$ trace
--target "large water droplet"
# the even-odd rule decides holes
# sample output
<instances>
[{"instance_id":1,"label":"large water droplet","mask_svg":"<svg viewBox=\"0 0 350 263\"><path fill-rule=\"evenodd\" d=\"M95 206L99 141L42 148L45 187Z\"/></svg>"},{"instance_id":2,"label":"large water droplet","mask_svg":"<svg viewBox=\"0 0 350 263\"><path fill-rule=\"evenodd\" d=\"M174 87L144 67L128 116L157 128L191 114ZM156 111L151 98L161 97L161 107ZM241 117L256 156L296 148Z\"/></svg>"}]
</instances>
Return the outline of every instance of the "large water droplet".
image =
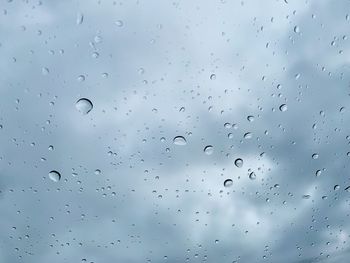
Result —
<instances>
[{"instance_id":1,"label":"large water droplet","mask_svg":"<svg viewBox=\"0 0 350 263\"><path fill-rule=\"evenodd\" d=\"M234 162L235 166L239 168L241 168L243 165L243 160L241 158L237 158Z\"/></svg>"},{"instance_id":2,"label":"large water droplet","mask_svg":"<svg viewBox=\"0 0 350 263\"><path fill-rule=\"evenodd\" d=\"M233 185L233 183L232 179L226 179L224 182L224 186L227 187L229 187Z\"/></svg>"},{"instance_id":3,"label":"large water droplet","mask_svg":"<svg viewBox=\"0 0 350 263\"><path fill-rule=\"evenodd\" d=\"M174 137L173 142L175 145L179 145L183 146L181 145L186 145L187 143L186 139L182 136L176 136L177 137Z\"/></svg>"},{"instance_id":4,"label":"large water droplet","mask_svg":"<svg viewBox=\"0 0 350 263\"><path fill-rule=\"evenodd\" d=\"M49 172L49 177L52 181L57 182L61 179L61 177L60 173L54 170L53 170Z\"/></svg>"},{"instance_id":5,"label":"large water droplet","mask_svg":"<svg viewBox=\"0 0 350 263\"><path fill-rule=\"evenodd\" d=\"M84 115L88 114L93 108L93 104L92 103L89 99L85 98L81 98L76 102L76 106L75 104L77 110Z\"/></svg>"},{"instance_id":6,"label":"large water droplet","mask_svg":"<svg viewBox=\"0 0 350 263\"><path fill-rule=\"evenodd\" d=\"M204 152L205 154L210 155L213 153L214 149L212 145L207 145L206 147L205 145Z\"/></svg>"}]
</instances>

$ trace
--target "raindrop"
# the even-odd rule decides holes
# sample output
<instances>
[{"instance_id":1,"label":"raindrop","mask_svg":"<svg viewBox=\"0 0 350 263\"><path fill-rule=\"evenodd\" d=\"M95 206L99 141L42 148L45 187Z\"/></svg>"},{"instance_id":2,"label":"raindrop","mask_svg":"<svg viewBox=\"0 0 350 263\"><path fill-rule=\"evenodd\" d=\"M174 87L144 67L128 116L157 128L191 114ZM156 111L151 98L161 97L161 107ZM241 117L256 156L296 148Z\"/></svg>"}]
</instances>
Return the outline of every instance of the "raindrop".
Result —
<instances>
[{"instance_id":1,"label":"raindrop","mask_svg":"<svg viewBox=\"0 0 350 263\"><path fill-rule=\"evenodd\" d=\"M248 132L244 134L244 138L247 139L251 139L252 137L252 133L250 132Z\"/></svg>"},{"instance_id":2,"label":"raindrop","mask_svg":"<svg viewBox=\"0 0 350 263\"><path fill-rule=\"evenodd\" d=\"M345 188L345 191L350 192L350 186L349 186Z\"/></svg>"},{"instance_id":3,"label":"raindrop","mask_svg":"<svg viewBox=\"0 0 350 263\"><path fill-rule=\"evenodd\" d=\"M83 23L84 15L83 14L79 12L77 15L76 20L76 24L79 25Z\"/></svg>"},{"instance_id":4,"label":"raindrop","mask_svg":"<svg viewBox=\"0 0 350 263\"><path fill-rule=\"evenodd\" d=\"M80 98L76 103L76 108L81 114L85 115L89 113L93 108L93 104L92 103L89 99L85 98Z\"/></svg>"},{"instance_id":5,"label":"raindrop","mask_svg":"<svg viewBox=\"0 0 350 263\"><path fill-rule=\"evenodd\" d=\"M300 33L300 28L297 26L294 27L294 32L296 33Z\"/></svg>"},{"instance_id":6,"label":"raindrop","mask_svg":"<svg viewBox=\"0 0 350 263\"><path fill-rule=\"evenodd\" d=\"M101 174L101 170L100 169L96 169L94 172L95 175L100 175Z\"/></svg>"},{"instance_id":7,"label":"raindrop","mask_svg":"<svg viewBox=\"0 0 350 263\"><path fill-rule=\"evenodd\" d=\"M205 154L210 155L213 153L214 149L212 145L207 145L206 147L205 145L204 152Z\"/></svg>"},{"instance_id":8,"label":"raindrop","mask_svg":"<svg viewBox=\"0 0 350 263\"><path fill-rule=\"evenodd\" d=\"M226 179L224 182L224 187L230 187L234 184L233 183L232 179Z\"/></svg>"},{"instance_id":9,"label":"raindrop","mask_svg":"<svg viewBox=\"0 0 350 263\"><path fill-rule=\"evenodd\" d=\"M288 111L286 110L288 109L286 104L283 104L279 106L279 110L282 112Z\"/></svg>"},{"instance_id":10,"label":"raindrop","mask_svg":"<svg viewBox=\"0 0 350 263\"><path fill-rule=\"evenodd\" d=\"M210 76L210 80L215 80L216 79L216 75L215 74L211 74Z\"/></svg>"},{"instance_id":11,"label":"raindrop","mask_svg":"<svg viewBox=\"0 0 350 263\"><path fill-rule=\"evenodd\" d=\"M122 22L124 21L118 20L115 22L116 26L121 27L122 27L124 23Z\"/></svg>"},{"instance_id":12,"label":"raindrop","mask_svg":"<svg viewBox=\"0 0 350 263\"><path fill-rule=\"evenodd\" d=\"M253 172L252 171L249 175L249 179L254 180L256 179L256 174Z\"/></svg>"},{"instance_id":13,"label":"raindrop","mask_svg":"<svg viewBox=\"0 0 350 263\"><path fill-rule=\"evenodd\" d=\"M49 177L52 181L57 182L61 179L61 177L60 173L54 170L53 170L49 172Z\"/></svg>"},{"instance_id":14,"label":"raindrop","mask_svg":"<svg viewBox=\"0 0 350 263\"><path fill-rule=\"evenodd\" d=\"M175 138L174 136L173 143L176 145L180 145L182 146L187 144L187 143L186 139L182 136L176 136Z\"/></svg>"},{"instance_id":15,"label":"raindrop","mask_svg":"<svg viewBox=\"0 0 350 263\"><path fill-rule=\"evenodd\" d=\"M243 160L241 158L237 158L234 162L235 166L239 168L241 168L243 165Z\"/></svg>"},{"instance_id":16,"label":"raindrop","mask_svg":"<svg viewBox=\"0 0 350 263\"><path fill-rule=\"evenodd\" d=\"M228 122L224 124L224 127L227 129L233 128L232 127L231 123L228 123Z\"/></svg>"},{"instance_id":17,"label":"raindrop","mask_svg":"<svg viewBox=\"0 0 350 263\"><path fill-rule=\"evenodd\" d=\"M335 185L333 189L336 191L340 189L340 186L339 185Z\"/></svg>"},{"instance_id":18,"label":"raindrop","mask_svg":"<svg viewBox=\"0 0 350 263\"><path fill-rule=\"evenodd\" d=\"M319 155L317 153L313 153L315 154L312 154L312 158L314 159L318 159Z\"/></svg>"},{"instance_id":19,"label":"raindrop","mask_svg":"<svg viewBox=\"0 0 350 263\"><path fill-rule=\"evenodd\" d=\"M247 119L249 122L253 122L254 120L254 116L251 116L251 115L247 117Z\"/></svg>"},{"instance_id":20,"label":"raindrop","mask_svg":"<svg viewBox=\"0 0 350 263\"><path fill-rule=\"evenodd\" d=\"M81 82L85 81L85 76L83 75L79 75L77 78L78 81Z\"/></svg>"},{"instance_id":21,"label":"raindrop","mask_svg":"<svg viewBox=\"0 0 350 263\"><path fill-rule=\"evenodd\" d=\"M42 70L42 75L48 75L49 73L49 69L45 67L43 67Z\"/></svg>"}]
</instances>

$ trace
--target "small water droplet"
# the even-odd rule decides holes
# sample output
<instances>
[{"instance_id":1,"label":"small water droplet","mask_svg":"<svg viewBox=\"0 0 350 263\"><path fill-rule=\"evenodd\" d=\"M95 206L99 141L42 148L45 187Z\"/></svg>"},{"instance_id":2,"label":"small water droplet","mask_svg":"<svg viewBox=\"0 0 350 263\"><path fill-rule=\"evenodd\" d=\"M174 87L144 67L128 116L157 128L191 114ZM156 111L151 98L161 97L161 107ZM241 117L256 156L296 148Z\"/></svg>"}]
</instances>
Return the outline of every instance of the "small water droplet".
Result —
<instances>
[{"instance_id":1,"label":"small water droplet","mask_svg":"<svg viewBox=\"0 0 350 263\"><path fill-rule=\"evenodd\" d=\"M250 132L248 132L244 134L244 138L247 139L251 139L252 137L252 133Z\"/></svg>"},{"instance_id":2,"label":"small water droplet","mask_svg":"<svg viewBox=\"0 0 350 263\"><path fill-rule=\"evenodd\" d=\"M340 189L340 186L339 185L335 185L333 189L336 191Z\"/></svg>"},{"instance_id":3,"label":"small water droplet","mask_svg":"<svg viewBox=\"0 0 350 263\"><path fill-rule=\"evenodd\" d=\"M287 110L288 108L286 104L283 104L279 106L279 110L282 112L288 111Z\"/></svg>"},{"instance_id":4,"label":"small water droplet","mask_svg":"<svg viewBox=\"0 0 350 263\"><path fill-rule=\"evenodd\" d=\"M177 137L174 137L173 142L175 145L179 145L183 146L181 145L186 145L187 143L186 139L182 136L176 136Z\"/></svg>"},{"instance_id":5,"label":"small water droplet","mask_svg":"<svg viewBox=\"0 0 350 263\"><path fill-rule=\"evenodd\" d=\"M210 155L213 153L214 149L212 145L207 145L206 147L205 145L204 152L205 154Z\"/></svg>"},{"instance_id":6,"label":"small water droplet","mask_svg":"<svg viewBox=\"0 0 350 263\"><path fill-rule=\"evenodd\" d=\"M49 172L49 177L52 181L57 182L61 179L61 177L60 173L54 170L53 170Z\"/></svg>"},{"instance_id":7,"label":"small water droplet","mask_svg":"<svg viewBox=\"0 0 350 263\"><path fill-rule=\"evenodd\" d=\"M85 81L85 76L83 75L79 75L77 78L78 81L81 82Z\"/></svg>"},{"instance_id":8,"label":"small water droplet","mask_svg":"<svg viewBox=\"0 0 350 263\"><path fill-rule=\"evenodd\" d=\"M89 113L93 108L93 104L92 103L89 99L85 98L80 98L76 103L76 108L81 114L85 115Z\"/></svg>"},{"instance_id":9,"label":"small water droplet","mask_svg":"<svg viewBox=\"0 0 350 263\"><path fill-rule=\"evenodd\" d=\"M249 175L249 179L254 180L256 179L256 174L253 172L252 171Z\"/></svg>"},{"instance_id":10,"label":"small water droplet","mask_svg":"<svg viewBox=\"0 0 350 263\"><path fill-rule=\"evenodd\" d=\"M123 21L122 20L118 20L115 22L116 26L121 27L124 25Z\"/></svg>"},{"instance_id":11,"label":"small water droplet","mask_svg":"<svg viewBox=\"0 0 350 263\"><path fill-rule=\"evenodd\" d=\"M43 67L42 70L42 75L48 75L49 73L49 69L47 67Z\"/></svg>"},{"instance_id":12,"label":"small water droplet","mask_svg":"<svg viewBox=\"0 0 350 263\"><path fill-rule=\"evenodd\" d=\"M349 186L345 188L345 191L350 192L350 186Z\"/></svg>"},{"instance_id":13,"label":"small water droplet","mask_svg":"<svg viewBox=\"0 0 350 263\"><path fill-rule=\"evenodd\" d=\"M211 80L215 80L216 79L216 75L215 74L211 74L210 77Z\"/></svg>"},{"instance_id":14,"label":"small water droplet","mask_svg":"<svg viewBox=\"0 0 350 263\"><path fill-rule=\"evenodd\" d=\"M249 122L253 122L254 120L254 116L251 115L247 117L247 119Z\"/></svg>"},{"instance_id":15,"label":"small water droplet","mask_svg":"<svg viewBox=\"0 0 350 263\"><path fill-rule=\"evenodd\" d=\"M77 12L76 23L78 25L79 25L83 23L84 15L83 14L79 12L78 14Z\"/></svg>"},{"instance_id":16,"label":"small water droplet","mask_svg":"<svg viewBox=\"0 0 350 263\"><path fill-rule=\"evenodd\" d=\"M100 169L96 169L94 172L95 175L100 175L101 174L101 170Z\"/></svg>"},{"instance_id":17,"label":"small water droplet","mask_svg":"<svg viewBox=\"0 0 350 263\"><path fill-rule=\"evenodd\" d=\"M313 153L315 154L312 154L312 158L314 159L318 159L319 155L317 153Z\"/></svg>"},{"instance_id":18,"label":"small water droplet","mask_svg":"<svg viewBox=\"0 0 350 263\"><path fill-rule=\"evenodd\" d=\"M241 158L237 158L234 162L235 166L239 168L241 168L243 165L243 160Z\"/></svg>"},{"instance_id":19,"label":"small water droplet","mask_svg":"<svg viewBox=\"0 0 350 263\"><path fill-rule=\"evenodd\" d=\"M296 33L300 33L300 28L297 26L294 27L294 32Z\"/></svg>"},{"instance_id":20,"label":"small water droplet","mask_svg":"<svg viewBox=\"0 0 350 263\"><path fill-rule=\"evenodd\" d=\"M231 179L226 179L224 182L224 187L231 187L233 184L233 180Z\"/></svg>"}]
</instances>

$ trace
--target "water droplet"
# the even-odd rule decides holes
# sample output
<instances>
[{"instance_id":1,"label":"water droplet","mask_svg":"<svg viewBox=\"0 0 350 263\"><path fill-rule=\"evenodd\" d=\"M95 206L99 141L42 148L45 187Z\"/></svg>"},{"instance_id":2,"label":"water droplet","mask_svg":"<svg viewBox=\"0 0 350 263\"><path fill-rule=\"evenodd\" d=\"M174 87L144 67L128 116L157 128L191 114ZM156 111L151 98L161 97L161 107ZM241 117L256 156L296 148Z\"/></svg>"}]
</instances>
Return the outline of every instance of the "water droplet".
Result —
<instances>
[{"instance_id":1,"label":"water droplet","mask_svg":"<svg viewBox=\"0 0 350 263\"><path fill-rule=\"evenodd\" d=\"M231 187L233 184L233 180L231 179L226 179L224 182L224 187Z\"/></svg>"},{"instance_id":2,"label":"water droplet","mask_svg":"<svg viewBox=\"0 0 350 263\"><path fill-rule=\"evenodd\" d=\"M42 70L42 74L44 75L48 75L49 73L49 69L45 67L43 67Z\"/></svg>"},{"instance_id":3,"label":"water droplet","mask_svg":"<svg viewBox=\"0 0 350 263\"><path fill-rule=\"evenodd\" d=\"M256 174L253 172L252 171L249 175L249 179L254 180L256 179Z\"/></svg>"},{"instance_id":4,"label":"water droplet","mask_svg":"<svg viewBox=\"0 0 350 263\"><path fill-rule=\"evenodd\" d=\"M115 22L116 26L121 27L122 27L124 23L122 22L124 21L118 20Z\"/></svg>"},{"instance_id":5,"label":"water droplet","mask_svg":"<svg viewBox=\"0 0 350 263\"><path fill-rule=\"evenodd\" d=\"M224 124L224 127L227 129L233 128L232 127L231 123L228 123L228 122Z\"/></svg>"},{"instance_id":6,"label":"water droplet","mask_svg":"<svg viewBox=\"0 0 350 263\"><path fill-rule=\"evenodd\" d=\"M95 175L100 175L101 174L101 170L100 169L96 169L94 172Z\"/></svg>"},{"instance_id":7,"label":"water droplet","mask_svg":"<svg viewBox=\"0 0 350 263\"><path fill-rule=\"evenodd\" d=\"M83 75L79 75L77 78L78 81L81 82L85 81L85 76Z\"/></svg>"},{"instance_id":8,"label":"water droplet","mask_svg":"<svg viewBox=\"0 0 350 263\"><path fill-rule=\"evenodd\" d=\"M297 26L294 27L294 32L296 33L300 33L300 28Z\"/></svg>"},{"instance_id":9,"label":"water droplet","mask_svg":"<svg viewBox=\"0 0 350 263\"><path fill-rule=\"evenodd\" d=\"M340 186L339 185L335 185L333 189L336 191L340 189Z\"/></svg>"},{"instance_id":10,"label":"water droplet","mask_svg":"<svg viewBox=\"0 0 350 263\"><path fill-rule=\"evenodd\" d=\"M247 119L249 122L253 122L254 120L254 116L251 116L251 115L247 117Z\"/></svg>"},{"instance_id":11,"label":"water droplet","mask_svg":"<svg viewBox=\"0 0 350 263\"><path fill-rule=\"evenodd\" d=\"M305 195L303 195L302 198L305 199L310 199L311 196L307 194Z\"/></svg>"},{"instance_id":12,"label":"water droplet","mask_svg":"<svg viewBox=\"0 0 350 263\"><path fill-rule=\"evenodd\" d=\"M82 13L78 12L80 13L77 13L76 22L77 25L79 25L83 23L83 21L84 17Z\"/></svg>"},{"instance_id":13,"label":"water droplet","mask_svg":"<svg viewBox=\"0 0 350 263\"><path fill-rule=\"evenodd\" d=\"M345 191L350 192L350 186L349 186L345 188Z\"/></svg>"},{"instance_id":14,"label":"water droplet","mask_svg":"<svg viewBox=\"0 0 350 263\"><path fill-rule=\"evenodd\" d=\"M206 147L205 145L204 152L205 154L210 155L213 153L214 149L212 145L207 145Z\"/></svg>"},{"instance_id":15,"label":"water droplet","mask_svg":"<svg viewBox=\"0 0 350 263\"><path fill-rule=\"evenodd\" d=\"M57 182L61 179L61 177L60 173L54 170L53 170L49 172L49 177L52 181Z\"/></svg>"},{"instance_id":16,"label":"water droplet","mask_svg":"<svg viewBox=\"0 0 350 263\"><path fill-rule=\"evenodd\" d=\"M282 112L288 111L287 110L288 108L286 104L283 104L279 106L279 110Z\"/></svg>"},{"instance_id":17,"label":"water droplet","mask_svg":"<svg viewBox=\"0 0 350 263\"><path fill-rule=\"evenodd\" d=\"M318 159L319 155L317 153L313 153L315 154L312 154L312 158L314 159Z\"/></svg>"},{"instance_id":18,"label":"water droplet","mask_svg":"<svg viewBox=\"0 0 350 263\"><path fill-rule=\"evenodd\" d=\"M215 74L211 74L210 77L211 80L215 80L216 79L216 75Z\"/></svg>"},{"instance_id":19,"label":"water droplet","mask_svg":"<svg viewBox=\"0 0 350 263\"><path fill-rule=\"evenodd\" d=\"M173 142L175 145L179 145L183 146L181 145L186 145L187 143L186 139L182 136L176 136L177 137L174 137Z\"/></svg>"},{"instance_id":20,"label":"water droplet","mask_svg":"<svg viewBox=\"0 0 350 263\"><path fill-rule=\"evenodd\" d=\"M252 137L252 133L250 132L248 132L244 134L244 138L247 139L251 139Z\"/></svg>"},{"instance_id":21,"label":"water droplet","mask_svg":"<svg viewBox=\"0 0 350 263\"><path fill-rule=\"evenodd\" d=\"M317 170L315 174L317 178L318 177L321 175L322 171L321 170Z\"/></svg>"},{"instance_id":22,"label":"water droplet","mask_svg":"<svg viewBox=\"0 0 350 263\"><path fill-rule=\"evenodd\" d=\"M98 35L97 34L94 38L94 41L97 43L101 43L102 41L102 37Z\"/></svg>"},{"instance_id":23,"label":"water droplet","mask_svg":"<svg viewBox=\"0 0 350 263\"><path fill-rule=\"evenodd\" d=\"M243 160L241 158L237 158L234 162L235 166L239 168L241 168L243 165Z\"/></svg>"},{"instance_id":24,"label":"water droplet","mask_svg":"<svg viewBox=\"0 0 350 263\"><path fill-rule=\"evenodd\" d=\"M85 115L89 113L93 108L93 104L92 103L89 99L84 98L80 98L76 103L76 108L81 114Z\"/></svg>"}]
</instances>

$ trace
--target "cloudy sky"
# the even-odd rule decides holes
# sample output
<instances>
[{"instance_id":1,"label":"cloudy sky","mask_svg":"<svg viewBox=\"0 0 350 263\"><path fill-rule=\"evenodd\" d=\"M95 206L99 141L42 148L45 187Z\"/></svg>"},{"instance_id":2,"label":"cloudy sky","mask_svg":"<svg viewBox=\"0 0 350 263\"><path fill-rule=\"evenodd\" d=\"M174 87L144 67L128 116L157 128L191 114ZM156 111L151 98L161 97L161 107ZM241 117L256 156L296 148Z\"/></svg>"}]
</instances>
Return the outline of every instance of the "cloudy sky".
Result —
<instances>
[{"instance_id":1,"label":"cloudy sky","mask_svg":"<svg viewBox=\"0 0 350 263\"><path fill-rule=\"evenodd\" d=\"M350 255L350 128L347 124L350 120L350 38L350 2L346 0L266 0L170 0L83 0L79 1L27 0L0 0L0 263L47 263L84 262L89 263L194 262L271 262L276 263L347 262Z\"/></svg>"}]
</instances>

